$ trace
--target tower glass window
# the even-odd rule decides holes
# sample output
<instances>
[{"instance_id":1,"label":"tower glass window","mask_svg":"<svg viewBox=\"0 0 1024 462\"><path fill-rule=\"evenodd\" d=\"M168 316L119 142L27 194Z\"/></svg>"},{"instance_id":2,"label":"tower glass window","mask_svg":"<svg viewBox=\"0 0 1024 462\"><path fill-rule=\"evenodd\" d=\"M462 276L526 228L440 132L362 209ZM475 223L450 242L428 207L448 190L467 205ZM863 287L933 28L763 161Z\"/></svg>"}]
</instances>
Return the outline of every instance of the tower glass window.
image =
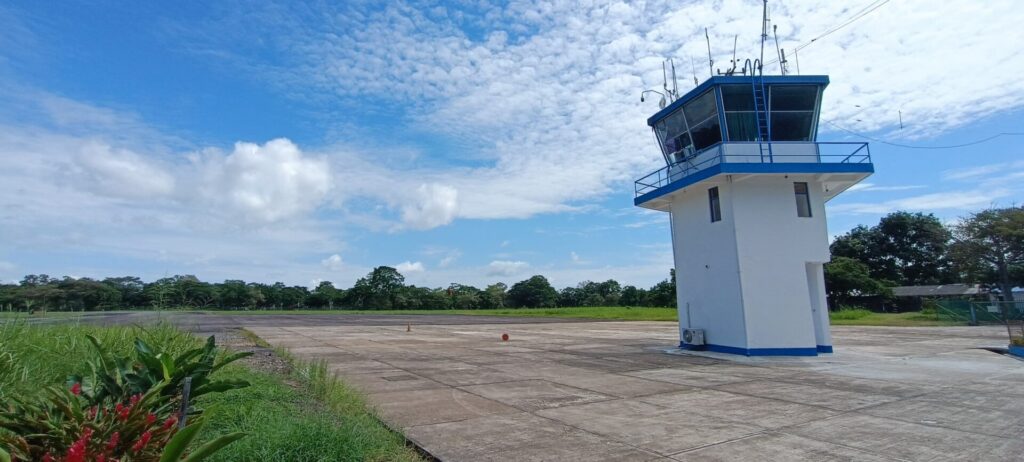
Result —
<instances>
[{"instance_id":1,"label":"tower glass window","mask_svg":"<svg viewBox=\"0 0 1024 462\"><path fill-rule=\"evenodd\" d=\"M720 205L719 192L718 187L713 187L708 190L710 214L711 222L716 222L721 221L721 212Z\"/></svg>"},{"instance_id":2,"label":"tower glass window","mask_svg":"<svg viewBox=\"0 0 1024 462\"><path fill-rule=\"evenodd\" d=\"M771 131L773 141L813 141L815 128L814 124L819 90L819 85L773 85L770 87Z\"/></svg>"},{"instance_id":3,"label":"tower glass window","mask_svg":"<svg viewBox=\"0 0 1024 462\"><path fill-rule=\"evenodd\" d=\"M714 90L710 90L682 106L690 129L690 136L695 150L699 151L722 141L721 127L719 123L717 105Z\"/></svg>"},{"instance_id":4,"label":"tower glass window","mask_svg":"<svg viewBox=\"0 0 1024 462\"><path fill-rule=\"evenodd\" d=\"M728 141L756 141L758 137L758 130L753 93L751 86L747 85L723 85L721 88L723 100L723 106L726 119L727 137ZM762 113L761 117L766 116Z\"/></svg>"},{"instance_id":5,"label":"tower glass window","mask_svg":"<svg viewBox=\"0 0 1024 462\"><path fill-rule=\"evenodd\" d=\"M798 217L811 217L812 215L808 187L808 183L804 182L794 182L794 188Z\"/></svg>"}]
</instances>

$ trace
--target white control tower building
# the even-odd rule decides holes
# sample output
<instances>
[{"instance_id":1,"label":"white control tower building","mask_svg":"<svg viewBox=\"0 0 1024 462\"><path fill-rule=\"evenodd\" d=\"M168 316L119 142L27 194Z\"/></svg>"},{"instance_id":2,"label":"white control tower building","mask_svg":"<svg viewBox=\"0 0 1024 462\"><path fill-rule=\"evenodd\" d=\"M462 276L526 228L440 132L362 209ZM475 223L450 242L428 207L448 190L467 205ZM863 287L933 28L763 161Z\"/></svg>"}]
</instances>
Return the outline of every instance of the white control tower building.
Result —
<instances>
[{"instance_id":1,"label":"white control tower building","mask_svg":"<svg viewBox=\"0 0 1024 462\"><path fill-rule=\"evenodd\" d=\"M830 260L824 203L874 172L867 143L821 143L816 141L822 94L829 81L828 76L729 76L712 77L649 118L667 165L635 182L635 205L670 213L682 347L751 356L766 355L812 356L832 351L822 265Z\"/></svg>"}]
</instances>

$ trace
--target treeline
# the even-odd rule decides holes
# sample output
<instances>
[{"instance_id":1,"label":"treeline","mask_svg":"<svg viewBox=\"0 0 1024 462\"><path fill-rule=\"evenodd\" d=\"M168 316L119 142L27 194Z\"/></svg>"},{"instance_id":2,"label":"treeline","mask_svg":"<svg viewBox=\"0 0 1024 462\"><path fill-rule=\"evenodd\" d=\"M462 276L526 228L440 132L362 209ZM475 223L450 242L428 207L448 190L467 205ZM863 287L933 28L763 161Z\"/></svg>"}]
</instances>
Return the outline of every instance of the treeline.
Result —
<instances>
[{"instance_id":1,"label":"treeline","mask_svg":"<svg viewBox=\"0 0 1024 462\"><path fill-rule=\"evenodd\" d=\"M981 284L1006 301L1013 301L1012 287L1024 285L1024 206L987 209L970 215L948 226L931 214L896 212L883 217L876 226L859 226L835 239L831 245L832 261L825 266L827 291L832 308L864 296L885 297L891 295L891 286L935 285L954 283Z\"/></svg>"},{"instance_id":2,"label":"treeline","mask_svg":"<svg viewBox=\"0 0 1024 462\"><path fill-rule=\"evenodd\" d=\"M45 275L27 275L17 284L0 285L0 309L8 311L95 311L119 309L212 309L216 310L295 309L354 309L377 310L406 309L476 309L544 307L609 306L675 306L674 272L665 280L648 289L622 285L614 280L599 282L586 281L557 291L544 276L537 275L509 286L501 282L482 288L453 283L446 288L431 288L405 284L404 276L392 267L382 266L376 268L348 289L337 288L325 280L312 290L303 286L289 286L282 283L267 284L230 280L219 283L204 282L191 275L178 275L147 282L133 276L115 277L98 280L87 278L55 278Z\"/></svg>"}]
</instances>

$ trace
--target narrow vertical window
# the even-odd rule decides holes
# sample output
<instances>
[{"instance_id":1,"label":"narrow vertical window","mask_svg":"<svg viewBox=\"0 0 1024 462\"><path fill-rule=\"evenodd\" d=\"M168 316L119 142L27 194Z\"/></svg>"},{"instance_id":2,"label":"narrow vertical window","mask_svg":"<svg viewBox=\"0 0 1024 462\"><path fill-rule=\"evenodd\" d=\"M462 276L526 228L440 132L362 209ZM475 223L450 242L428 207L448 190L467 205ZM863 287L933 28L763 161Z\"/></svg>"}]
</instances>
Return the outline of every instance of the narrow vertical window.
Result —
<instances>
[{"instance_id":1,"label":"narrow vertical window","mask_svg":"<svg viewBox=\"0 0 1024 462\"><path fill-rule=\"evenodd\" d=\"M721 213L718 187L713 187L708 190L709 197L709 201L710 213L711 222L716 222L721 220Z\"/></svg>"},{"instance_id":2,"label":"narrow vertical window","mask_svg":"<svg viewBox=\"0 0 1024 462\"><path fill-rule=\"evenodd\" d=\"M808 185L806 182L796 182L794 185L795 196L797 208L797 213L799 217L812 217Z\"/></svg>"}]
</instances>

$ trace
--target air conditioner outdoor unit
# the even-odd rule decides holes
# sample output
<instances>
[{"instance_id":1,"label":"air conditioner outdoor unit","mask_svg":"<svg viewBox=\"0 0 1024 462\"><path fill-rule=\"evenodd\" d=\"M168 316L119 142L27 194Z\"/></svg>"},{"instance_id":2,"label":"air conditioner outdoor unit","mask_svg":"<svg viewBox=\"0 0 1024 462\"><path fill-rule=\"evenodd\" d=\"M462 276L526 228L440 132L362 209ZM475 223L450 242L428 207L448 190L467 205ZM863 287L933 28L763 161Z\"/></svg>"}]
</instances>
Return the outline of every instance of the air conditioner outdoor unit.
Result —
<instances>
[{"instance_id":1,"label":"air conditioner outdoor unit","mask_svg":"<svg viewBox=\"0 0 1024 462\"><path fill-rule=\"evenodd\" d=\"M690 345L705 345L704 333L703 329L683 329L683 343Z\"/></svg>"}]
</instances>

